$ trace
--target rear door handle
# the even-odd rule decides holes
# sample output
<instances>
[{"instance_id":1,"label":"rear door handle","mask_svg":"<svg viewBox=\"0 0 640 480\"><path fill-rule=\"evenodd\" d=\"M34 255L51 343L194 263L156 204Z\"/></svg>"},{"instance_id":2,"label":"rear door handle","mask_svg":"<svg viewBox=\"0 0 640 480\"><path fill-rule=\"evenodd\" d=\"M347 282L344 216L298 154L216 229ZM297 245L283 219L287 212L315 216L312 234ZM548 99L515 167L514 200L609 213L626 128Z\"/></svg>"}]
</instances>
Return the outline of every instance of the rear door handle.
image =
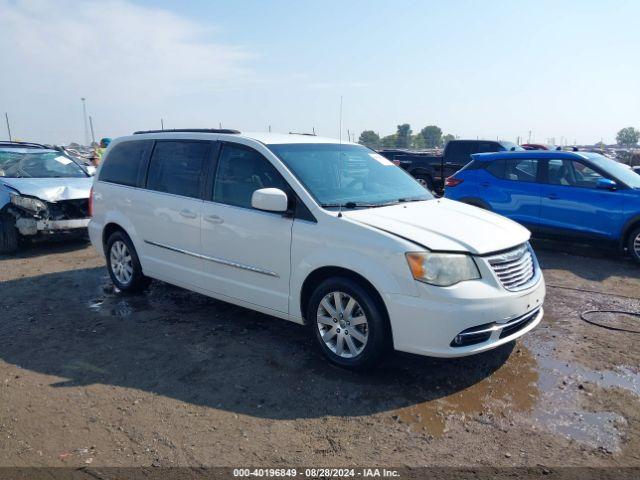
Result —
<instances>
[{"instance_id":1,"label":"rear door handle","mask_svg":"<svg viewBox=\"0 0 640 480\"><path fill-rule=\"evenodd\" d=\"M552 199L553 200L558 199L558 195L553 193L552 193L547 196L548 199Z\"/></svg>"},{"instance_id":2,"label":"rear door handle","mask_svg":"<svg viewBox=\"0 0 640 480\"><path fill-rule=\"evenodd\" d=\"M488 182L482 182L481 181L480 186L485 187L489 187L490 185L490 183Z\"/></svg>"},{"instance_id":3,"label":"rear door handle","mask_svg":"<svg viewBox=\"0 0 640 480\"><path fill-rule=\"evenodd\" d=\"M215 224L221 224L225 221L222 218L216 215L208 215L204 217L204 220L210 223Z\"/></svg>"},{"instance_id":4,"label":"rear door handle","mask_svg":"<svg viewBox=\"0 0 640 480\"><path fill-rule=\"evenodd\" d=\"M197 217L197 214L194 212L190 210L185 209L180 211L180 215L183 217L193 219Z\"/></svg>"}]
</instances>

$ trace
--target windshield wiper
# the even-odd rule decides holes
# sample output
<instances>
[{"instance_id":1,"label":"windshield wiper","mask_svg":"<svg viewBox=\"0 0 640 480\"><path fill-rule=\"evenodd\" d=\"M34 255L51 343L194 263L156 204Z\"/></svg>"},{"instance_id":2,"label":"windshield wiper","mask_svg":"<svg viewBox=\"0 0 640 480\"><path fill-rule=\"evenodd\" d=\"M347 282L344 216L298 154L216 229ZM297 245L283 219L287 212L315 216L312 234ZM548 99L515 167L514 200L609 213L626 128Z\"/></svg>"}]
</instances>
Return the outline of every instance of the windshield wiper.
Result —
<instances>
[{"instance_id":1,"label":"windshield wiper","mask_svg":"<svg viewBox=\"0 0 640 480\"><path fill-rule=\"evenodd\" d=\"M400 198L399 197L398 202L403 203L412 202L423 201L427 200L426 198L418 197L415 197L411 198Z\"/></svg>"},{"instance_id":2,"label":"windshield wiper","mask_svg":"<svg viewBox=\"0 0 640 480\"><path fill-rule=\"evenodd\" d=\"M330 208L334 207L336 208L340 207L349 209L362 208L374 208L392 205L399 203L398 201L384 202L378 203L374 203L356 202L351 201L344 203L324 203L320 205L325 208Z\"/></svg>"}]
</instances>

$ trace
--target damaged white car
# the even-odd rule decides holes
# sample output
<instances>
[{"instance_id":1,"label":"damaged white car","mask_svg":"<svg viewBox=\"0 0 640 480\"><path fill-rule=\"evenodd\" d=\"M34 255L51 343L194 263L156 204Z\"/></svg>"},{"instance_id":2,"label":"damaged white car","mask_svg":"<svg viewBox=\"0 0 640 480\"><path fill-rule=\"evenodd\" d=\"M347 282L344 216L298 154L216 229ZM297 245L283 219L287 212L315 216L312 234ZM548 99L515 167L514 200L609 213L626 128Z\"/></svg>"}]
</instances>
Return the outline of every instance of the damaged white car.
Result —
<instances>
[{"instance_id":1,"label":"damaged white car","mask_svg":"<svg viewBox=\"0 0 640 480\"><path fill-rule=\"evenodd\" d=\"M51 235L86 234L86 228L89 222L89 195L93 180L88 171L73 159L59 151L46 148L42 145L13 142L0 142L0 255L17 251L21 237L38 238Z\"/></svg>"}]
</instances>

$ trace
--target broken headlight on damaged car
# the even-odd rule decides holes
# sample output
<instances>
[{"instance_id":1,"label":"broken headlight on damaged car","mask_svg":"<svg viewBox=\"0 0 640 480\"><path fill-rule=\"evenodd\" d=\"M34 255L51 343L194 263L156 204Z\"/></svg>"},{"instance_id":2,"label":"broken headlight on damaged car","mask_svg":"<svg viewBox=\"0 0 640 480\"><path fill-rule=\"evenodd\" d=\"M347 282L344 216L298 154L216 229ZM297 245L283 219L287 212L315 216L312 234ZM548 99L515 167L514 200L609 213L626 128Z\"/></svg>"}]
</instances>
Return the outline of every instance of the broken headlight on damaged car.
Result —
<instances>
[{"instance_id":1,"label":"broken headlight on damaged car","mask_svg":"<svg viewBox=\"0 0 640 480\"><path fill-rule=\"evenodd\" d=\"M406 257L414 279L429 284L439 286L450 286L466 280L480 279L481 275L472 257L466 254L441 253L431 252L408 252Z\"/></svg>"},{"instance_id":2,"label":"broken headlight on damaged car","mask_svg":"<svg viewBox=\"0 0 640 480\"><path fill-rule=\"evenodd\" d=\"M40 214L47 211L47 207L45 203L37 198L19 195L17 194L11 194L10 196L12 204L22 209L26 210L35 214Z\"/></svg>"}]
</instances>

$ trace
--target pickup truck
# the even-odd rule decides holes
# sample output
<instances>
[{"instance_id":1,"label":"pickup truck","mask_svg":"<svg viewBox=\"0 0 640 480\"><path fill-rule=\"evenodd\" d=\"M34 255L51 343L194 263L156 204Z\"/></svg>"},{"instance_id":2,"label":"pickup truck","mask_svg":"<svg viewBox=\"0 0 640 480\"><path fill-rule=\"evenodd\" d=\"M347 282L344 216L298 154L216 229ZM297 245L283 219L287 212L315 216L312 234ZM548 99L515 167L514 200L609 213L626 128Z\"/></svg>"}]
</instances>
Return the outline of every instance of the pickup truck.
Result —
<instances>
[{"instance_id":1,"label":"pickup truck","mask_svg":"<svg viewBox=\"0 0 640 480\"><path fill-rule=\"evenodd\" d=\"M503 141L479 140L451 140L446 145L442 155L436 155L420 152L395 149L383 149L378 152L405 170L413 176L424 186L435 193L442 194L444 187L444 180L462 168L471 161L471 155L477 153L484 153L506 151L523 150L521 147L511 142Z\"/></svg>"}]
</instances>

